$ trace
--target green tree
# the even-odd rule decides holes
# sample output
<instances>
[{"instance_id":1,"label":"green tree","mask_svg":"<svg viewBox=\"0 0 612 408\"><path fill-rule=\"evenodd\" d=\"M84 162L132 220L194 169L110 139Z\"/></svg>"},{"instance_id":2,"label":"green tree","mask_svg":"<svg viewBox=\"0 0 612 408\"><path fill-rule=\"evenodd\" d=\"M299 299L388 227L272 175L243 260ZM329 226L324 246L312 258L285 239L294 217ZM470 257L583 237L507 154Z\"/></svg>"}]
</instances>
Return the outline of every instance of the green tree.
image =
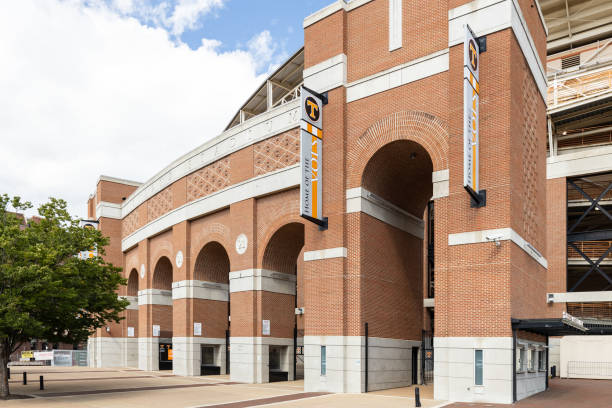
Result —
<instances>
[{"instance_id":1,"label":"green tree","mask_svg":"<svg viewBox=\"0 0 612 408\"><path fill-rule=\"evenodd\" d=\"M7 371L8 357L24 343L34 338L45 339L50 342L61 342L75 344L85 341L95 330L110 321L120 322L120 314L127 306L128 302L117 297L117 290L127 282L120 275L121 269L106 262L100 257L109 241L98 230L81 228L78 219L70 217L64 200L51 198L49 202L40 206L38 212L41 218L24 228L23 221L16 215L32 207L29 202L22 202L19 197L11 198L4 193L0 198L0 398L7 398L9 394ZM85 260L75 257L80 252L94 247L98 249L99 256Z\"/></svg>"}]
</instances>

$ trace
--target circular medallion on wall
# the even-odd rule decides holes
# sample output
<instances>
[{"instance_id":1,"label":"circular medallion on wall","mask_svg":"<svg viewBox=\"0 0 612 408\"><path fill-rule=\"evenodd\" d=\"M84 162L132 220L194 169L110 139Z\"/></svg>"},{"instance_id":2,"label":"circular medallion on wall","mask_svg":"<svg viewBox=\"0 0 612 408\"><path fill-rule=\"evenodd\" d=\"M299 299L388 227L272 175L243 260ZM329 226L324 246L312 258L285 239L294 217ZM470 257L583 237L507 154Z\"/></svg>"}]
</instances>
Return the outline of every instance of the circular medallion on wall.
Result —
<instances>
[{"instance_id":1,"label":"circular medallion on wall","mask_svg":"<svg viewBox=\"0 0 612 408\"><path fill-rule=\"evenodd\" d=\"M140 274L141 279L144 279L146 271L145 270L145 266L146 265L142 264L141 263Z\"/></svg>"},{"instance_id":2,"label":"circular medallion on wall","mask_svg":"<svg viewBox=\"0 0 612 408\"><path fill-rule=\"evenodd\" d=\"M183 261L184 259L182 251L179 250L177 254L175 259L177 267L180 268L182 267Z\"/></svg>"},{"instance_id":3,"label":"circular medallion on wall","mask_svg":"<svg viewBox=\"0 0 612 408\"><path fill-rule=\"evenodd\" d=\"M237 237L235 245L236 249L236 252L241 255L245 253L247 249L248 245L248 239L245 234L241 234Z\"/></svg>"}]
</instances>

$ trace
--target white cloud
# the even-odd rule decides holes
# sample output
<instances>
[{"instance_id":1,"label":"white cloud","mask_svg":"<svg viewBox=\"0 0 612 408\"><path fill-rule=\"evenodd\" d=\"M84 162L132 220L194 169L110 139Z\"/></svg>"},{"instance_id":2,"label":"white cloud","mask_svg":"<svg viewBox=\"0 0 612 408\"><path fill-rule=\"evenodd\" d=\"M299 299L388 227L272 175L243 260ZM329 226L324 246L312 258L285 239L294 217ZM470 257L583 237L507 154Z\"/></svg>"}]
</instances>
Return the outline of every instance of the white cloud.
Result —
<instances>
[{"instance_id":1,"label":"white cloud","mask_svg":"<svg viewBox=\"0 0 612 408\"><path fill-rule=\"evenodd\" d=\"M218 52L219 41L205 39L197 51L170 39L167 30L145 26L136 19L120 14L117 9L131 10L137 0L115 0L112 6L76 0L62 1L13 0L0 3L0 191L39 203L51 196L65 198L76 215L85 216L85 203L100 174L145 181L176 158L220 133L241 104L263 80L257 73L262 59L272 59L273 42L268 33L256 37L248 51ZM190 25L188 17L182 24Z\"/></svg>"},{"instance_id":2,"label":"white cloud","mask_svg":"<svg viewBox=\"0 0 612 408\"><path fill-rule=\"evenodd\" d=\"M257 66L258 71L267 68L267 72L270 72L277 68L280 63L285 60L288 56L284 50L280 51L278 43L274 41L269 31L265 30L255 36L248 41L247 46L249 53L253 56Z\"/></svg>"}]
</instances>

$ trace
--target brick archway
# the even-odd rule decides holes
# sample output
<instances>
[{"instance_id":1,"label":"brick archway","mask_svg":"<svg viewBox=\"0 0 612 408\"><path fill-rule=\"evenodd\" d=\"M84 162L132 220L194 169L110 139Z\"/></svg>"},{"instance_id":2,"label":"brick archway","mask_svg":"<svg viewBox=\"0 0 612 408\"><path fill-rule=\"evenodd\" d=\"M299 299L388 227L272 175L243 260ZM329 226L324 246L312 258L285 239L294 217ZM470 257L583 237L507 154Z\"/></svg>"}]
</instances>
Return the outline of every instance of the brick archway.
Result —
<instances>
[{"instance_id":1,"label":"brick archway","mask_svg":"<svg viewBox=\"0 0 612 408\"><path fill-rule=\"evenodd\" d=\"M138 292L139 284L138 273L137 271L134 267L130 272L127 285L127 295L130 296L138 296Z\"/></svg>"},{"instance_id":2,"label":"brick archway","mask_svg":"<svg viewBox=\"0 0 612 408\"><path fill-rule=\"evenodd\" d=\"M375 153L384 146L395 141L403 140L416 142L424 148L430 156L433 166L433 171L448 169L448 128L445 122L436 116L420 111L401 111L381 119L368 128L364 134L360 137L349 153L349 174L348 184L349 188L360 186L364 171L368 163Z\"/></svg>"},{"instance_id":3,"label":"brick archway","mask_svg":"<svg viewBox=\"0 0 612 408\"><path fill-rule=\"evenodd\" d=\"M162 256L156 263L153 275L152 284L152 289L172 290L173 274L173 268L172 263L168 257Z\"/></svg>"},{"instance_id":4,"label":"brick archway","mask_svg":"<svg viewBox=\"0 0 612 408\"><path fill-rule=\"evenodd\" d=\"M229 284L230 260L227 250L222 244L217 241L211 240L203 246L198 254L194 264L193 272L194 276L194 280L222 283Z\"/></svg>"}]
</instances>

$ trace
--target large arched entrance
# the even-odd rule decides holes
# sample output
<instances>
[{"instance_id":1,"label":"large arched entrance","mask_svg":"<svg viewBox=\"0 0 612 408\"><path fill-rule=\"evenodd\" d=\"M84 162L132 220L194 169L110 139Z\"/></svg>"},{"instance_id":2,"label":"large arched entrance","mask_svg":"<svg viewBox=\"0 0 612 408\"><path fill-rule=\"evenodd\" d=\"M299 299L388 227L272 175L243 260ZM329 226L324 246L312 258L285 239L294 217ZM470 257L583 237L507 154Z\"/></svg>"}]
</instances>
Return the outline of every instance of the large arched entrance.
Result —
<instances>
[{"instance_id":1,"label":"large arched entrance","mask_svg":"<svg viewBox=\"0 0 612 408\"><path fill-rule=\"evenodd\" d=\"M268 378L269 382L303 379L304 373L303 338L304 328L302 315L300 311L303 306L302 287L304 232L304 224L297 222L292 222L284 225L276 230L268 241L261 261L262 269L262 278L266 278L276 282L277 291L262 291L263 319L262 335L271 337L267 351L264 349L264 358L268 356Z\"/></svg>"},{"instance_id":2,"label":"large arched entrance","mask_svg":"<svg viewBox=\"0 0 612 408\"><path fill-rule=\"evenodd\" d=\"M405 386L422 383L423 335L427 331L431 337L433 313L427 314L423 300L427 297L426 290L431 283L426 280L428 266L426 260L432 248L427 243L428 206L433 194L432 176L433 165L430 155L422 145L412 140L394 140L379 148L370 158L362 173L359 195L361 201L359 214L362 317L367 326L368 368L367 391Z\"/></svg>"},{"instance_id":3,"label":"large arched entrance","mask_svg":"<svg viewBox=\"0 0 612 408\"><path fill-rule=\"evenodd\" d=\"M208 243L200 250L194 265L194 287L198 292L193 300L194 318L194 355L199 356L199 375L212 375L229 373L229 355L228 344L230 324L229 282L230 262L228 254L224 247L219 242L213 241Z\"/></svg>"},{"instance_id":4,"label":"large arched entrance","mask_svg":"<svg viewBox=\"0 0 612 408\"><path fill-rule=\"evenodd\" d=\"M173 351L172 347L173 327L172 289L173 275L173 267L171 261L163 255L157 262L155 266L152 282L151 300L152 324L152 334L153 338L158 340L158 346L157 361L159 370L172 370L173 360ZM153 367L155 368L156 355L153 356Z\"/></svg>"}]
</instances>

